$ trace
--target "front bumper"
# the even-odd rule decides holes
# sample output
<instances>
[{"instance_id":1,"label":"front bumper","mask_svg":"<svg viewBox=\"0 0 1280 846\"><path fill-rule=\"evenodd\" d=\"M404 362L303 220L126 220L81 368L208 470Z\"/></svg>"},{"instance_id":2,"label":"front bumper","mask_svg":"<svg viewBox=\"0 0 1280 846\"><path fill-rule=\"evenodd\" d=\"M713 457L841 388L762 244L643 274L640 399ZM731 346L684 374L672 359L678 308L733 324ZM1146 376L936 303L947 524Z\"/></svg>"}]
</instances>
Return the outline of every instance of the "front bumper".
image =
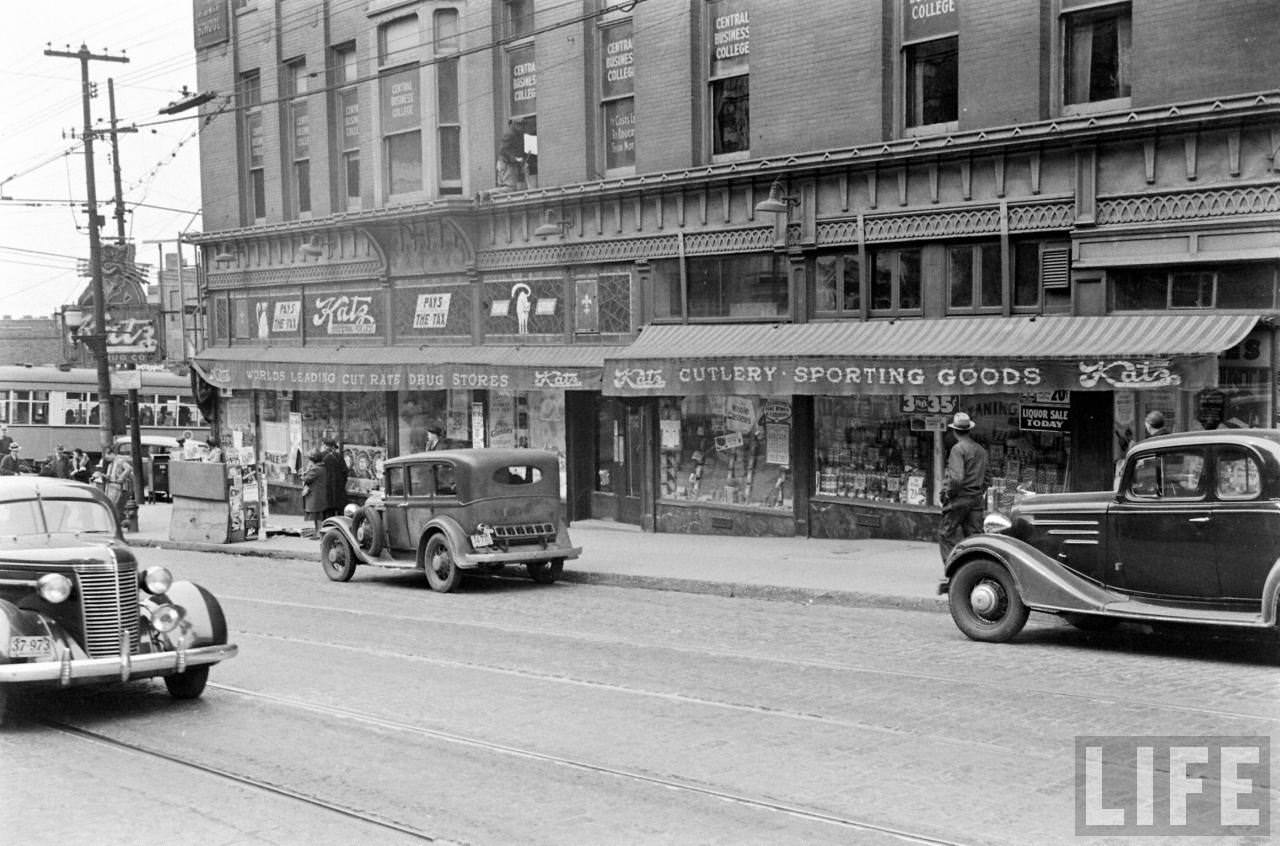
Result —
<instances>
[{"instance_id":1,"label":"front bumper","mask_svg":"<svg viewBox=\"0 0 1280 846\"><path fill-rule=\"evenodd\" d=\"M192 666L216 663L235 656L239 648L233 644L219 644L179 650L171 650L103 658L72 659L69 651L64 651L61 658L23 663L0 664L0 683L57 682L63 686L90 681L121 681L180 672Z\"/></svg>"}]
</instances>

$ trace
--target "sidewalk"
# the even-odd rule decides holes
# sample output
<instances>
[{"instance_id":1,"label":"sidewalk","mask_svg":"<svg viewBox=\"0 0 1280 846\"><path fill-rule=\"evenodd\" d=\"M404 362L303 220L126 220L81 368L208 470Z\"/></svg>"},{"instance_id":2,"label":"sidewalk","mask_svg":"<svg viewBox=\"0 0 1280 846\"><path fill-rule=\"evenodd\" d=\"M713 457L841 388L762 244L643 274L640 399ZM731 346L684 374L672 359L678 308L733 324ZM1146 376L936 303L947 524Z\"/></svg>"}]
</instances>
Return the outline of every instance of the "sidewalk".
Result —
<instances>
[{"instance_id":1,"label":"sidewalk","mask_svg":"<svg viewBox=\"0 0 1280 846\"><path fill-rule=\"evenodd\" d=\"M801 602L945 611L945 599L934 592L942 569L935 543L873 539L850 540L646 533L631 525L599 520L583 520L570 524L571 541L584 549L580 558L566 562L563 581ZM298 515L271 515L266 539L227 544L169 541L170 504L158 503L139 507L139 532L125 532L131 545L316 561L318 575L318 540L301 537L301 530L310 524Z\"/></svg>"}]
</instances>

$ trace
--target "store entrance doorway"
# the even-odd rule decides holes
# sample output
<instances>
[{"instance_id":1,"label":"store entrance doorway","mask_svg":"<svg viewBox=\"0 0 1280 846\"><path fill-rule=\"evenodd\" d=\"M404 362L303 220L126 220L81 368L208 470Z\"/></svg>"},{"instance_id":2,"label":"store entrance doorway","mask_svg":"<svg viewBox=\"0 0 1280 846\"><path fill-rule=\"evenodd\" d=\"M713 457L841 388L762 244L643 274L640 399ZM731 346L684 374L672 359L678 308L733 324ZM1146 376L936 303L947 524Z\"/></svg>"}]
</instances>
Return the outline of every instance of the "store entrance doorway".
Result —
<instances>
[{"instance_id":1,"label":"store entrance doorway","mask_svg":"<svg viewBox=\"0 0 1280 846\"><path fill-rule=\"evenodd\" d=\"M597 455L595 489L592 501L592 517L641 525L644 509L645 440L645 407L641 401L627 401L612 397L601 397L597 418Z\"/></svg>"}]
</instances>

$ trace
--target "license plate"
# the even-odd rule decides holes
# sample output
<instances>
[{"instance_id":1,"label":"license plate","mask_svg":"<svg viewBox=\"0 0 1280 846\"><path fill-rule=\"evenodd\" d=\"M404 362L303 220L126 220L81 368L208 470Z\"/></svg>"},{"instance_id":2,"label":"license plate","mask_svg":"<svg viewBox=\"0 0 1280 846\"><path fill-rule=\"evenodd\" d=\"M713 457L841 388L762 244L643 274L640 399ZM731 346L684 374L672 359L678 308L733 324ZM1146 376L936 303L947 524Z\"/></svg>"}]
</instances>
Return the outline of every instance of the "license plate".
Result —
<instances>
[{"instance_id":1,"label":"license plate","mask_svg":"<svg viewBox=\"0 0 1280 846\"><path fill-rule=\"evenodd\" d=\"M491 546L494 542L490 532L486 531L481 533L471 534L470 539L471 545L476 548Z\"/></svg>"},{"instance_id":2,"label":"license plate","mask_svg":"<svg viewBox=\"0 0 1280 846\"><path fill-rule=\"evenodd\" d=\"M10 636L9 658L38 658L51 657L53 653L52 639L47 636Z\"/></svg>"}]
</instances>

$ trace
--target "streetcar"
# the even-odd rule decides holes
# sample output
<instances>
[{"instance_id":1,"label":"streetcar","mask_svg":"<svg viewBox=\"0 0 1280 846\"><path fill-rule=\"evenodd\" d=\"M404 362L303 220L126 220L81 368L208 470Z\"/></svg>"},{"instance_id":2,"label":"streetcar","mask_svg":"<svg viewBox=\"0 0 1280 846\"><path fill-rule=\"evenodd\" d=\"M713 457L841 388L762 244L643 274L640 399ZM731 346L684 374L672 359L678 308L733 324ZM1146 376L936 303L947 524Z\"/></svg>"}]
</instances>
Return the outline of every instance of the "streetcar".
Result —
<instances>
[{"instance_id":1,"label":"streetcar","mask_svg":"<svg viewBox=\"0 0 1280 846\"><path fill-rule=\"evenodd\" d=\"M7 436L21 446L22 460L37 470L59 445L66 450L83 449L97 460L101 452L97 370L90 368L63 369L53 366L0 365L0 426L7 428ZM208 437L208 428L196 404L188 378L163 370L139 370L141 386L137 393L140 434L175 439L191 436L201 443ZM129 403L121 404L127 423L130 418Z\"/></svg>"}]
</instances>

